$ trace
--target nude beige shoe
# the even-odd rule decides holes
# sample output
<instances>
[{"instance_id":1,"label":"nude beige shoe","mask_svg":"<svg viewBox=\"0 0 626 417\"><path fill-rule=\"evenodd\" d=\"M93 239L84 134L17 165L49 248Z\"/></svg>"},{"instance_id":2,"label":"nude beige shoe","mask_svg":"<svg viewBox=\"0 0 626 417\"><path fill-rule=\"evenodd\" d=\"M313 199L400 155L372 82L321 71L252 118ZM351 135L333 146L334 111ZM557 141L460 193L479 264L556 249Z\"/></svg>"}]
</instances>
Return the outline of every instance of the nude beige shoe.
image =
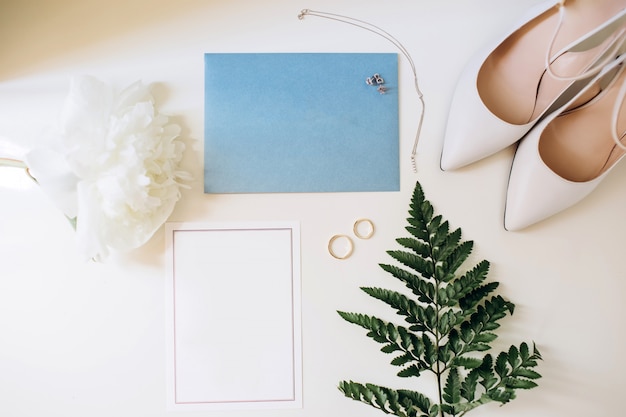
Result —
<instances>
[{"instance_id":1,"label":"nude beige shoe","mask_svg":"<svg viewBox=\"0 0 626 417\"><path fill-rule=\"evenodd\" d=\"M505 229L512 231L522 229L556 214L576 204L592 192L626 154L626 147L622 142L626 132L626 107L624 101L626 90L626 53L607 67L583 90L565 106L538 124L520 143L513 161L507 193L504 221Z\"/></svg>"},{"instance_id":2,"label":"nude beige shoe","mask_svg":"<svg viewBox=\"0 0 626 417\"><path fill-rule=\"evenodd\" d=\"M615 57L624 37L626 21L626 0L620 11L594 9L591 15L564 2L552 0L540 4L531 10L511 32L476 55L470 61L459 79L449 113L440 165L442 170L452 170L470 164L513 144L526 134L543 116L560 107L579 91L606 64Z\"/></svg>"}]
</instances>

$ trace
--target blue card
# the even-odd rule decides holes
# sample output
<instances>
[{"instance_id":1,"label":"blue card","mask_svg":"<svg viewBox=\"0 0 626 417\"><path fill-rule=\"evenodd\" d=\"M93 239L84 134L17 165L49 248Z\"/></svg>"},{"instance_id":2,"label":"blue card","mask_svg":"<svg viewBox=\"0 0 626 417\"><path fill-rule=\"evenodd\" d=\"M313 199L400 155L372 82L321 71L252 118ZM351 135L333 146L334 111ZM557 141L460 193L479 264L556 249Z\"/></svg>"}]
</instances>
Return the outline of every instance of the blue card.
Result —
<instances>
[{"instance_id":1,"label":"blue card","mask_svg":"<svg viewBox=\"0 0 626 417\"><path fill-rule=\"evenodd\" d=\"M206 193L354 192L399 191L398 54L384 53L207 53L205 57L205 115L204 189Z\"/></svg>"}]
</instances>

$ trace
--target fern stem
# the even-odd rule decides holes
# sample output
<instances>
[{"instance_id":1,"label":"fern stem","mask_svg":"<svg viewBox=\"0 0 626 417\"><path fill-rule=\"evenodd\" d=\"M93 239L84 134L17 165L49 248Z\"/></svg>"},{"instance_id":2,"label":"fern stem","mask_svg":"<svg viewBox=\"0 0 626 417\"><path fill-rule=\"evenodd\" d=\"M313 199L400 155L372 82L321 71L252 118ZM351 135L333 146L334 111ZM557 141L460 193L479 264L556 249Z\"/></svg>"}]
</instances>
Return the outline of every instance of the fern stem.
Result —
<instances>
[{"instance_id":1,"label":"fern stem","mask_svg":"<svg viewBox=\"0 0 626 417\"><path fill-rule=\"evenodd\" d=\"M438 395L439 405L443 404L442 391L441 375L442 375L439 371L439 369L437 369L437 381ZM439 409L440 413L440 417L444 417L444 413L441 407ZM439 368L439 364L438 363L437 368Z\"/></svg>"},{"instance_id":2,"label":"fern stem","mask_svg":"<svg viewBox=\"0 0 626 417\"><path fill-rule=\"evenodd\" d=\"M443 389L442 384L442 376L443 372L441 369L441 362L439 359L439 346L441 338L438 330L439 326L439 318L440 308L436 300L435 301L437 308L437 314L435 338L437 355L436 366L437 384L439 405L443 404L443 398L442 393ZM440 406L440 417L444 417L444 412ZM436 291L435 296L435 300L438 296L438 291ZM437 289L438 289L438 282L437 284Z\"/></svg>"},{"instance_id":3,"label":"fern stem","mask_svg":"<svg viewBox=\"0 0 626 417\"><path fill-rule=\"evenodd\" d=\"M434 274L435 287L434 298L434 303L436 307L436 319L434 332L437 357L436 358L436 371L437 379L438 399L440 407L439 409L440 417L445 417L441 404L443 404L443 395L442 376L444 371L441 368L441 363L439 354L440 350L441 335L440 334L440 316L442 308L439 303L439 291L441 283ZM433 243L431 239L429 239L430 257L433 267L433 271L436 270L436 261L434 258L433 247Z\"/></svg>"}]
</instances>

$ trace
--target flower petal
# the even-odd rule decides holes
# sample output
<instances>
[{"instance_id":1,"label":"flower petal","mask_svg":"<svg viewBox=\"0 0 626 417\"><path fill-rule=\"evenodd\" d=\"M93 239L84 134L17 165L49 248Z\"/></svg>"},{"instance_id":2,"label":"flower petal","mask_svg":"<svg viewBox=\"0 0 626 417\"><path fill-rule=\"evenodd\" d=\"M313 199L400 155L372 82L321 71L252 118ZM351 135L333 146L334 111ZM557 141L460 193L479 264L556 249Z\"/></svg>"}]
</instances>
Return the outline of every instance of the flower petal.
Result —
<instances>
[{"instance_id":1,"label":"flower petal","mask_svg":"<svg viewBox=\"0 0 626 417\"><path fill-rule=\"evenodd\" d=\"M191 177L179 168L185 146L178 137L181 131L180 126L168 122L168 117L156 111L150 87L138 81L117 94L111 87L92 77L86 76L73 79L61 118L63 150L58 153L43 150L32 153L31 160L36 176L68 216L76 217L76 232L79 245L86 259L105 259L111 249L127 251L145 244L167 219L181 195L180 186Z\"/></svg>"}]
</instances>

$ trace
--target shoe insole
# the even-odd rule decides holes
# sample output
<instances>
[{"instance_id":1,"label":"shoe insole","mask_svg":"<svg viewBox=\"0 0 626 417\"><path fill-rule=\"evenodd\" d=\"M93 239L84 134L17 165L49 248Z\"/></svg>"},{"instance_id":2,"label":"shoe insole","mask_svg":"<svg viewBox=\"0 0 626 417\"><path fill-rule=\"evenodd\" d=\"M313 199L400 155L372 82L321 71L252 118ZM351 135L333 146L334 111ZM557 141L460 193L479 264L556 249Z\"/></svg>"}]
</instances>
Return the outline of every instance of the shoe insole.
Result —
<instances>
[{"instance_id":1,"label":"shoe insole","mask_svg":"<svg viewBox=\"0 0 626 417\"><path fill-rule=\"evenodd\" d=\"M590 100L565 112L549 123L539 139L539 152L545 164L557 174L567 180L577 182L585 182L595 179L616 163L619 158L624 154L623 150L615 144L611 130L617 128L621 138L626 130L626 108L620 110L617 122L617 127L613 125L612 118L615 104L621 105L624 99L618 95L622 83L626 81L626 71L618 67L619 72L606 87L599 84L590 87L587 93L596 94Z\"/></svg>"},{"instance_id":2,"label":"shoe insole","mask_svg":"<svg viewBox=\"0 0 626 417\"><path fill-rule=\"evenodd\" d=\"M546 72L545 61L548 53L553 54L575 41L610 17L602 14L595 16L581 16L580 10L568 7L565 12L565 18L555 40L553 50L549 52L550 43L559 25L559 13L557 8L552 8L532 20L512 34L493 51L483 64L478 74L477 87L484 104L494 115L511 124L520 125L534 121L543 114L548 108L573 82L554 78ZM611 44L613 38L604 31L596 36L602 38L599 42L596 38L586 50L579 47L574 51L566 52L555 58L551 65L552 71L560 76L571 77L580 75L592 66ZM598 25L590 25L589 21L598 18ZM616 29L611 26L611 33Z\"/></svg>"}]
</instances>

